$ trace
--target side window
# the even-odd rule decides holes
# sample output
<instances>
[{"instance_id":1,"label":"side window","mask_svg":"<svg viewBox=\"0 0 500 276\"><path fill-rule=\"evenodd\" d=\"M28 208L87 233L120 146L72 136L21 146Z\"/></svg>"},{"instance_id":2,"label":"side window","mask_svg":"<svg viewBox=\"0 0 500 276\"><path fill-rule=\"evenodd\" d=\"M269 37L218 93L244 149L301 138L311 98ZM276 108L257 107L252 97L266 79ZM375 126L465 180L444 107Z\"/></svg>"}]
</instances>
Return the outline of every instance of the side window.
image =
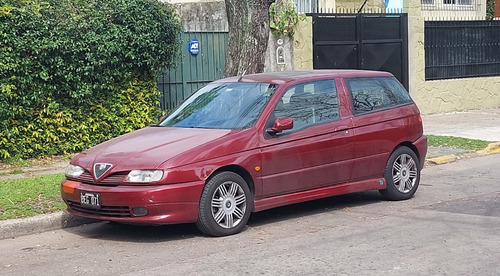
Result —
<instances>
[{"instance_id":1,"label":"side window","mask_svg":"<svg viewBox=\"0 0 500 276\"><path fill-rule=\"evenodd\" d=\"M404 88L394 77L378 77L374 78L359 78L345 79L350 93L353 107L353 111L355 115L388 108L394 106L406 104L412 102L408 92Z\"/></svg>"},{"instance_id":2,"label":"side window","mask_svg":"<svg viewBox=\"0 0 500 276\"><path fill-rule=\"evenodd\" d=\"M317 81L299 84L289 88L283 95L274 110L275 118L291 117L295 123L293 129L284 131L284 133L305 128L309 126L325 122L339 120L339 108L336 88L334 80L321 80Z\"/></svg>"}]
</instances>

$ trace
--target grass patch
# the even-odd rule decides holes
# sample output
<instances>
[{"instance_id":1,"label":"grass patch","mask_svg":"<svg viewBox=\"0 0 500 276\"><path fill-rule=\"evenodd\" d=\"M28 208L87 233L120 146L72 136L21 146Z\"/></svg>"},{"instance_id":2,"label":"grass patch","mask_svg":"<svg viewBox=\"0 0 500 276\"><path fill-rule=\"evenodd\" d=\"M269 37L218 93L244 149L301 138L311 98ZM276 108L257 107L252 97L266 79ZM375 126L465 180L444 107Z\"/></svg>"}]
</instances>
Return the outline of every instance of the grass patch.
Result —
<instances>
[{"instance_id":1,"label":"grass patch","mask_svg":"<svg viewBox=\"0 0 500 276\"><path fill-rule=\"evenodd\" d=\"M491 142L480 140L470 139L458 137L446 136L427 135L428 141L428 146L443 147L447 147L464 149L469 150L475 150L475 151L483 149Z\"/></svg>"},{"instance_id":2,"label":"grass patch","mask_svg":"<svg viewBox=\"0 0 500 276\"><path fill-rule=\"evenodd\" d=\"M60 195L60 183L64 178L64 174L60 173L19 179L0 180L0 220L26 217L30 217L39 214L50 213L66 209L66 207Z\"/></svg>"}]
</instances>

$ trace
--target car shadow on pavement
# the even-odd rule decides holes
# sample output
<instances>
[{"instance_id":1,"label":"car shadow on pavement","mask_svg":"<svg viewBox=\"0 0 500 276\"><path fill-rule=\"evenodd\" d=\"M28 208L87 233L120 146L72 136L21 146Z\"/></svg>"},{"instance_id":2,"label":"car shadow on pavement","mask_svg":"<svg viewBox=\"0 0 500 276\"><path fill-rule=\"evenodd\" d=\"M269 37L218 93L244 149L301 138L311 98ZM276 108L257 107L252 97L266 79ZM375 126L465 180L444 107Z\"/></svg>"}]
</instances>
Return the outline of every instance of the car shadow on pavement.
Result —
<instances>
[{"instance_id":1,"label":"car shadow on pavement","mask_svg":"<svg viewBox=\"0 0 500 276\"><path fill-rule=\"evenodd\" d=\"M382 197L378 191L368 191L364 192L361 192L330 197L306 202L275 208L252 214L248 223L249 227L263 225L296 218L304 217L316 214L341 210L350 207L358 207L364 205L371 204L383 201Z\"/></svg>"},{"instance_id":2,"label":"car shadow on pavement","mask_svg":"<svg viewBox=\"0 0 500 276\"><path fill-rule=\"evenodd\" d=\"M105 221L64 229L65 231L91 239L111 240L115 241L145 243L151 243L178 240L194 238L194 237L201 236L201 234L194 224L158 225L160 226L144 225L131 225Z\"/></svg>"},{"instance_id":3,"label":"car shadow on pavement","mask_svg":"<svg viewBox=\"0 0 500 276\"><path fill-rule=\"evenodd\" d=\"M194 223L185 224L153 226L135 225L130 225L111 222L98 222L77 227L67 228L63 229L70 233L92 239L110 240L115 241L141 243L151 243L171 241L198 238L212 238L203 235L197 228ZM276 208L256 213L252 213L247 228L243 231L247 231L253 227L256 227L296 218L305 217L316 214L327 212L333 212L352 207L357 207L382 201L382 196L376 191L363 192L325 198Z\"/></svg>"}]
</instances>

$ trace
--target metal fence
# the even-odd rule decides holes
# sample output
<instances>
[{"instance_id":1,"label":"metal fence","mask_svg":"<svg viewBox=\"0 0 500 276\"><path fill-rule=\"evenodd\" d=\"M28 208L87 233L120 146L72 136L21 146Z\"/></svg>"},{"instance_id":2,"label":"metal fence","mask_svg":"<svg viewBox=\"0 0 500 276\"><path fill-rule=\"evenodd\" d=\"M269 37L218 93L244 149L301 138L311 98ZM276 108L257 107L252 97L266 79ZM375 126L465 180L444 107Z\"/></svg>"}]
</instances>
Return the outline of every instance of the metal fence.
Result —
<instances>
[{"instance_id":1,"label":"metal fence","mask_svg":"<svg viewBox=\"0 0 500 276\"><path fill-rule=\"evenodd\" d=\"M500 76L500 21L425 21L425 72L426 80L431 80L461 78L492 76Z\"/></svg>"},{"instance_id":2,"label":"metal fence","mask_svg":"<svg viewBox=\"0 0 500 276\"><path fill-rule=\"evenodd\" d=\"M206 84L222 77L225 66L226 51L228 43L228 32L187 32L182 34L183 46L182 44L180 59L177 64L177 68L164 72L158 79L158 88L162 95L160 100L161 108L165 110L170 110L176 106L194 92ZM199 52L195 54L190 53L188 46L193 39L197 39L199 46Z\"/></svg>"}]
</instances>

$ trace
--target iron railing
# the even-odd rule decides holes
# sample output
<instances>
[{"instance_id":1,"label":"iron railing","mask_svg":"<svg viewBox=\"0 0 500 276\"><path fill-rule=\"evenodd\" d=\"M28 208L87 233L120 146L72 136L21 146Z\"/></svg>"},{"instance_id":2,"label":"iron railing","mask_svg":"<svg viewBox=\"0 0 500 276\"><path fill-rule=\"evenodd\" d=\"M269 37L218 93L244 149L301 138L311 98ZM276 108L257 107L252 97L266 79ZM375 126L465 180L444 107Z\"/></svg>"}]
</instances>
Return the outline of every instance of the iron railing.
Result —
<instances>
[{"instance_id":1,"label":"iron railing","mask_svg":"<svg viewBox=\"0 0 500 276\"><path fill-rule=\"evenodd\" d=\"M427 80L462 78L492 76L500 76L500 21L425 21L425 75Z\"/></svg>"}]
</instances>

